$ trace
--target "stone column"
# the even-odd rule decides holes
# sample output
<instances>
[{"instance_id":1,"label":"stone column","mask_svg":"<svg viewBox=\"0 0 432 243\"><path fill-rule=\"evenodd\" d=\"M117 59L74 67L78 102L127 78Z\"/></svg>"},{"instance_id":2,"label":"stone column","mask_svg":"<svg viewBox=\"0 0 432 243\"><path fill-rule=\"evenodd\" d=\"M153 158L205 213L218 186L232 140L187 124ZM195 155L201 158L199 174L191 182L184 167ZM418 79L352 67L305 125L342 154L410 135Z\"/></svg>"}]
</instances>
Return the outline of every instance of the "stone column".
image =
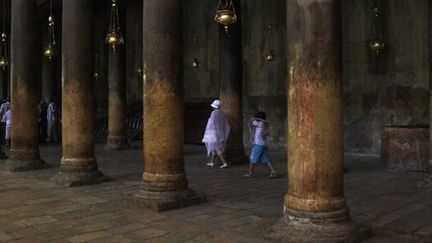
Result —
<instances>
[{"instance_id":1,"label":"stone column","mask_svg":"<svg viewBox=\"0 0 432 243\"><path fill-rule=\"evenodd\" d=\"M50 62L47 57L43 56L42 65L42 98L45 102L49 103L51 98L55 98L56 82L57 66L57 62L56 58L60 58L56 55Z\"/></svg>"},{"instance_id":2,"label":"stone column","mask_svg":"<svg viewBox=\"0 0 432 243\"><path fill-rule=\"evenodd\" d=\"M228 163L233 164L245 163L249 161L245 155L243 141L243 129L242 106L242 51L241 28L240 5L240 0L234 0L233 3L234 3L237 16L237 22L229 26L229 30L227 34L224 28L220 25L219 32L219 96L222 104L221 109L227 116L231 127L231 131L226 148L225 156Z\"/></svg>"},{"instance_id":3,"label":"stone column","mask_svg":"<svg viewBox=\"0 0 432 243\"><path fill-rule=\"evenodd\" d=\"M60 172L54 177L54 181L63 186L75 186L98 183L104 180L102 173L98 170L94 150L93 123L94 125L94 98L92 86L93 70L93 58L92 42L93 30L92 26L93 18L93 1L83 0L63 0L63 22L62 43L63 50L62 63L63 96L62 97L62 128L63 132L62 141L63 151L60 168Z\"/></svg>"},{"instance_id":4,"label":"stone column","mask_svg":"<svg viewBox=\"0 0 432 243\"><path fill-rule=\"evenodd\" d=\"M38 129L38 111L37 106L40 93L40 81L38 80L39 72L36 64L39 62L41 53L40 42L38 30L38 17L36 11L37 7L36 0L13 0L11 7L11 76L12 94L11 101L12 107L11 146L7 168L12 171L33 170L47 167L47 165L40 157L38 143L39 130Z\"/></svg>"},{"instance_id":5,"label":"stone column","mask_svg":"<svg viewBox=\"0 0 432 243\"><path fill-rule=\"evenodd\" d=\"M349 212L343 192L343 130L342 107L342 85L341 78L342 56L341 0L315 0L311 1L297 0L287 0L288 60L289 80L288 97L288 192L285 197L284 210L284 216L273 228L269 237L288 242L355 242L361 240L363 230L350 220Z\"/></svg>"},{"instance_id":6,"label":"stone column","mask_svg":"<svg viewBox=\"0 0 432 243\"><path fill-rule=\"evenodd\" d=\"M143 100L144 106L144 154L145 168L141 190L135 194L135 201L138 205L160 211L172 208L185 206L203 201L203 197L196 196L193 191L189 189L184 167L183 145L184 141L184 115L182 69L182 0L147 0L144 2L143 27L144 34L143 39L144 47L143 51L144 61L144 96Z\"/></svg>"},{"instance_id":7,"label":"stone column","mask_svg":"<svg viewBox=\"0 0 432 243\"><path fill-rule=\"evenodd\" d=\"M428 23L429 29L428 27L429 33L429 87L430 91L429 108L429 136L430 146L429 165L429 173L432 178L432 64L432 29L431 31L432 23L432 3L430 0L429 3L429 25Z\"/></svg>"},{"instance_id":8,"label":"stone column","mask_svg":"<svg viewBox=\"0 0 432 243\"><path fill-rule=\"evenodd\" d=\"M115 53L111 48L109 48L108 65L108 88L109 92L108 99L108 132L107 143L105 147L106 150L119 150L126 147L127 144L126 129L127 103L126 98L126 65L125 46L121 45L116 47ZM120 21L124 22L124 14L121 14L121 17ZM123 12L125 8L120 5L120 11ZM122 25L122 30L125 30L124 25Z\"/></svg>"}]
</instances>

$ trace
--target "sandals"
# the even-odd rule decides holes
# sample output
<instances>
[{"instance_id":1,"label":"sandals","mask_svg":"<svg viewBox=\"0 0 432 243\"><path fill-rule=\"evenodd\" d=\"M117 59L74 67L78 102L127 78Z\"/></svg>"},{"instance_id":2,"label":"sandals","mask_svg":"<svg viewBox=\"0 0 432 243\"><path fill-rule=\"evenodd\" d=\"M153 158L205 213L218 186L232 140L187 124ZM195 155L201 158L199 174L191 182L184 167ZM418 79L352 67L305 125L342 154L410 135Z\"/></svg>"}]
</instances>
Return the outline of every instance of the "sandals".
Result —
<instances>
[{"instance_id":1,"label":"sandals","mask_svg":"<svg viewBox=\"0 0 432 243\"><path fill-rule=\"evenodd\" d=\"M243 177L246 178L252 178L255 177L251 174L244 174Z\"/></svg>"},{"instance_id":2,"label":"sandals","mask_svg":"<svg viewBox=\"0 0 432 243\"><path fill-rule=\"evenodd\" d=\"M269 177L271 179L280 177L276 174L274 173L273 173L271 173Z\"/></svg>"}]
</instances>

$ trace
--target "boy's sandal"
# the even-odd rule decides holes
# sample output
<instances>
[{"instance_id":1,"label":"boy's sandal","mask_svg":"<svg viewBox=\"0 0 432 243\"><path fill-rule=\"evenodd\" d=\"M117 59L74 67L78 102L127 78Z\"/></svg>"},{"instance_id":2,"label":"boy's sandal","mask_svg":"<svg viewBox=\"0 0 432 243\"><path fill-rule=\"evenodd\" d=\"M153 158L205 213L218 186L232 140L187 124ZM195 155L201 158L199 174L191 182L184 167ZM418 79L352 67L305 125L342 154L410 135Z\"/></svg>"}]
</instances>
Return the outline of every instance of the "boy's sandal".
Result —
<instances>
[{"instance_id":1,"label":"boy's sandal","mask_svg":"<svg viewBox=\"0 0 432 243\"><path fill-rule=\"evenodd\" d=\"M271 173L269 177L270 178L279 178L279 176L277 174Z\"/></svg>"},{"instance_id":2,"label":"boy's sandal","mask_svg":"<svg viewBox=\"0 0 432 243\"><path fill-rule=\"evenodd\" d=\"M246 178L252 178L255 177L251 174L244 174L243 177Z\"/></svg>"}]
</instances>

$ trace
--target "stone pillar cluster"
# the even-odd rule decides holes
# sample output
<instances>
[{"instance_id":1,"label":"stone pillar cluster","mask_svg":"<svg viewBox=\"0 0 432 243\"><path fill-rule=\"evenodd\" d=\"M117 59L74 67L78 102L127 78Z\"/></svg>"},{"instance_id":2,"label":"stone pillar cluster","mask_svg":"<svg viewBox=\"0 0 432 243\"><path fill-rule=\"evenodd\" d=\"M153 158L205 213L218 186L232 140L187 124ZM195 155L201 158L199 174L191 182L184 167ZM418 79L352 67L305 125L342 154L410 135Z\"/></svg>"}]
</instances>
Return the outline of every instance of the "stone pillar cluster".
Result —
<instances>
[{"instance_id":1,"label":"stone pillar cluster","mask_svg":"<svg viewBox=\"0 0 432 243\"><path fill-rule=\"evenodd\" d=\"M341 0L287 0L288 56L288 160L288 191L285 197L283 217L274 225L267 237L290 242L358 242L366 236L367 230L351 221L343 190L343 134L342 103L342 39ZM205 202L205 197L197 195L189 188L184 166L184 109L182 72L183 44L182 0L145 0L143 7L143 57L144 69L143 100L144 138L143 147L145 166L140 189L135 193L133 201L140 206L160 211ZM95 156L93 128L94 121L93 66L92 34L93 30L93 0L63 0L62 71L62 156L60 170L52 180L63 186L76 186L103 182L107 178L99 171ZM47 164L40 159L38 146L37 109L38 87L37 72L33 66L40 58L37 30L36 1L26 0L12 0L12 37L11 42L12 78L12 145L8 162L8 170L24 170L44 168ZM219 59L220 96L223 111L227 114L233 130L228 144L227 157L234 163L245 161L242 133L242 63L240 21L231 26L228 35L221 29L219 36ZM119 149L126 145L126 104L125 49L121 46L109 56L109 125L106 149ZM239 15L240 1L234 0Z\"/></svg>"}]
</instances>

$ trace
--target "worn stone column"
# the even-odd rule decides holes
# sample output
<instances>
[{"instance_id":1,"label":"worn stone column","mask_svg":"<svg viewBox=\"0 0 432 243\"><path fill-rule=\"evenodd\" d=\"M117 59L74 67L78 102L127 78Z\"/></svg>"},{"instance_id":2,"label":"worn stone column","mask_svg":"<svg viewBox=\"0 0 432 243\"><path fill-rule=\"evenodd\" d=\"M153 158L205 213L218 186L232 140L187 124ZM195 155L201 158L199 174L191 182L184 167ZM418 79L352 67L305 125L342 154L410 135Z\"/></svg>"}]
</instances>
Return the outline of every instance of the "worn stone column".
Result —
<instances>
[{"instance_id":1,"label":"worn stone column","mask_svg":"<svg viewBox=\"0 0 432 243\"><path fill-rule=\"evenodd\" d=\"M284 210L284 216L273 228L270 237L289 242L353 242L360 241L363 234L361 228L350 220L349 212L343 192L343 130L342 107L342 85L341 78L342 56L341 0L287 0L287 29L289 34L288 43L288 64L289 76L288 99L288 192L285 197Z\"/></svg>"},{"instance_id":2,"label":"worn stone column","mask_svg":"<svg viewBox=\"0 0 432 243\"><path fill-rule=\"evenodd\" d=\"M60 168L60 172L54 177L55 182L64 186L75 186L102 182L104 178L102 174L98 169L94 151L94 139L93 135L94 117L94 98L92 86L93 70L92 30L93 12L93 1L83 0L63 0L63 23L62 44L63 49L62 64L63 96L62 97L62 126L63 134L62 139L63 151Z\"/></svg>"},{"instance_id":3,"label":"worn stone column","mask_svg":"<svg viewBox=\"0 0 432 243\"><path fill-rule=\"evenodd\" d=\"M243 129L242 106L242 51L241 28L240 5L240 0L234 0L233 2L235 6L237 17L237 22L229 26L229 30L227 34L222 26L220 26L219 31L219 86L219 96L222 103L221 110L227 115L231 128L230 134L226 148L225 156L228 163L233 164L245 163L249 161L245 155L243 141Z\"/></svg>"},{"instance_id":4,"label":"worn stone column","mask_svg":"<svg viewBox=\"0 0 432 243\"><path fill-rule=\"evenodd\" d=\"M185 206L203 201L203 197L196 196L193 191L189 189L184 167L183 145L184 141L184 115L182 69L182 1L178 0L144 0L143 29L145 33L143 37L144 75L144 96L143 100L144 106L144 154L145 168L141 190L135 194L135 202L139 205L160 211L172 208Z\"/></svg>"},{"instance_id":5,"label":"worn stone column","mask_svg":"<svg viewBox=\"0 0 432 243\"><path fill-rule=\"evenodd\" d=\"M12 13L11 18L11 77L12 93L11 102L12 106L11 146L7 168L12 171L17 171L38 169L47 167L47 165L40 157L38 142L38 113L37 106L40 93L40 82L37 77L39 73L36 65L40 59L40 42L38 30L38 18L35 10L37 9L36 0L16 0L11 2L11 9Z\"/></svg>"},{"instance_id":6,"label":"worn stone column","mask_svg":"<svg viewBox=\"0 0 432 243\"><path fill-rule=\"evenodd\" d=\"M116 47L115 54L111 48L110 50L110 54L108 58L108 81L109 89L108 112L108 132L107 143L105 147L106 150L118 150L126 147L127 143L126 130L126 116L127 112L126 93L126 83L125 60L125 49L123 45Z\"/></svg>"}]
</instances>

